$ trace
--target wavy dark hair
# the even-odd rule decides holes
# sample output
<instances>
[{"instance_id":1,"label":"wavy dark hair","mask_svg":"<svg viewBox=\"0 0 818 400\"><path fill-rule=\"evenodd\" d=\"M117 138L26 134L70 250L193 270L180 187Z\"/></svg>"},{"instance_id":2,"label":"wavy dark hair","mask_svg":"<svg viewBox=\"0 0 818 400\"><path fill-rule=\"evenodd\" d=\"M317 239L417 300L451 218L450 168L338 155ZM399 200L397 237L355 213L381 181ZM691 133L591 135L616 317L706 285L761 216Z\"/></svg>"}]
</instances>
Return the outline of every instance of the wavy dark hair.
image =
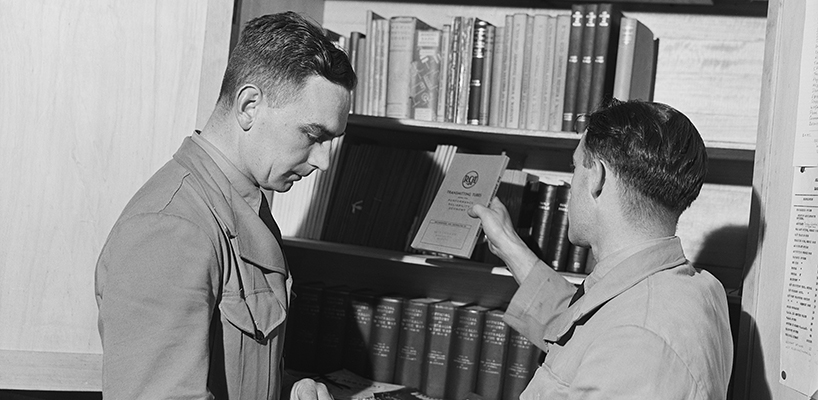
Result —
<instances>
[{"instance_id":1,"label":"wavy dark hair","mask_svg":"<svg viewBox=\"0 0 818 400\"><path fill-rule=\"evenodd\" d=\"M697 129L684 114L666 104L634 100L625 102L613 99L608 105L590 115L585 140L584 166L589 167L592 159L597 158L606 161L625 185L631 210L641 215L653 215L657 212L677 218L698 197L707 172L707 157L705 145Z\"/></svg>"},{"instance_id":2,"label":"wavy dark hair","mask_svg":"<svg viewBox=\"0 0 818 400\"><path fill-rule=\"evenodd\" d=\"M271 104L275 104L292 99L300 92L308 78L312 76L320 76L349 90L354 89L357 79L346 53L334 45L325 35L322 29L294 12L285 12L258 17L247 23L236 46L231 53L222 83L218 102L224 106L232 106L234 94L244 84L255 84L261 89Z\"/></svg>"}]
</instances>

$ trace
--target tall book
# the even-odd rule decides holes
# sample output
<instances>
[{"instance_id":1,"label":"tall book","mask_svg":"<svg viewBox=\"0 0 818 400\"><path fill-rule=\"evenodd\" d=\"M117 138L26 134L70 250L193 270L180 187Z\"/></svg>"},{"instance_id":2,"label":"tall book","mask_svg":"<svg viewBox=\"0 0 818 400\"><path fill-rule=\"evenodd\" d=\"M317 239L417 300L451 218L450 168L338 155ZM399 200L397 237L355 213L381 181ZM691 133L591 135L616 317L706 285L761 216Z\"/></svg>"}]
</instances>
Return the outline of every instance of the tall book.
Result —
<instances>
[{"instance_id":1,"label":"tall book","mask_svg":"<svg viewBox=\"0 0 818 400\"><path fill-rule=\"evenodd\" d=\"M504 56L505 46L505 37L506 27L502 26L498 26L495 30L494 44L492 60L492 65L490 87L488 125L497 127L502 126L499 121L502 114L504 119L504 110L501 105L502 84L504 80L504 71L503 67L505 60Z\"/></svg>"},{"instance_id":2,"label":"tall book","mask_svg":"<svg viewBox=\"0 0 818 400\"><path fill-rule=\"evenodd\" d=\"M497 126L502 127L507 127L507 114L509 93L511 60L513 50L512 45L512 41L514 29L514 14L506 14L505 19L503 42L503 50L501 58L501 74L499 78L499 106L496 110L497 118Z\"/></svg>"},{"instance_id":3,"label":"tall book","mask_svg":"<svg viewBox=\"0 0 818 400\"><path fill-rule=\"evenodd\" d=\"M481 95L480 108L478 114L478 125L488 125L491 107L492 89L494 67L496 36L497 28L492 25L487 26L486 41L486 46L483 65L483 75L481 85Z\"/></svg>"},{"instance_id":4,"label":"tall book","mask_svg":"<svg viewBox=\"0 0 818 400\"><path fill-rule=\"evenodd\" d=\"M615 70L615 61L617 56L619 27L622 16L619 8L610 3L603 3L599 5L597 21L596 36L594 42L593 72L589 105L589 112L596 111L605 101L610 100L613 89Z\"/></svg>"},{"instance_id":5,"label":"tall book","mask_svg":"<svg viewBox=\"0 0 818 400\"><path fill-rule=\"evenodd\" d=\"M471 67L468 96L467 123L474 125L480 125L480 113L483 101L488 101L488 98L484 98L484 94L483 87L486 83L484 77L486 70L485 66L488 49L488 44L489 28L494 26L486 21L476 18L474 21L474 28Z\"/></svg>"},{"instance_id":6,"label":"tall book","mask_svg":"<svg viewBox=\"0 0 818 400\"><path fill-rule=\"evenodd\" d=\"M523 78L525 67L526 56L525 52L529 15L522 13L513 14L512 20L510 56L508 74L508 82L505 127L512 128L519 128L521 109Z\"/></svg>"},{"instance_id":7,"label":"tall book","mask_svg":"<svg viewBox=\"0 0 818 400\"><path fill-rule=\"evenodd\" d=\"M410 72L410 79L411 117L418 120L429 121L436 121L437 118L441 64L441 47L442 31L435 29L416 31L416 40Z\"/></svg>"},{"instance_id":8,"label":"tall book","mask_svg":"<svg viewBox=\"0 0 818 400\"><path fill-rule=\"evenodd\" d=\"M474 41L475 18L471 17L463 17L461 25L458 54L460 54L459 59L457 78L455 117L454 122L466 125L471 77Z\"/></svg>"},{"instance_id":9,"label":"tall book","mask_svg":"<svg viewBox=\"0 0 818 400\"><path fill-rule=\"evenodd\" d=\"M422 31L437 30L414 16L396 16L389 19L389 33L388 64L386 100L386 116L393 118L412 118L412 84L411 80L412 72L411 67L415 58L417 38L417 34Z\"/></svg>"},{"instance_id":10,"label":"tall book","mask_svg":"<svg viewBox=\"0 0 818 400\"><path fill-rule=\"evenodd\" d=\"M539 113L540 115L538 127L535 129L542 130L550 130L550 123L552 105L555 68L556 55L557 46L556 42L557 38L557 33L558 17L550 17L546 25L545 40L544 67L544 74L542 78Z\"/></svg>"},{"instance_id":11,"label":"tall book","mask_svg":"<svg viewBox=\"0 0 818 400\"><path fill-rule=\"evenodd\" d=\"M593 76L593 68L594 48L596 35L596 31L598 4L586 4L585 8L584 25L582 40L579 77L574 114L575 114L575 122L573 130L580 133L584 132L587 121L587 115L590 105L591 88Z\"/></svg>"},{"instance_id":12,"label":"tall book","mask_svg":"<svg viewBox=\"0 0 818 400\"><path fill-rule=\"evenodd\" d=\"M444 122L456 122L456 117L459 83L459 74L462 54L461 47L462 32L464 23L464 18L460 16L453 17L449 39L449 52L446 64L447 71L446 74L446 85L445 89L441 87L440 90L445 90L446 95L445 104L445 111Z\"/></svg>"},{"instance_id":13,"label":"tall book","mask_svg":"<svg viewBox=\"0 0 818 400\"><path fill-rule=\"evenodd\" d=\"M474 392L479 395L485 400L502 400L502 393L503 375L506 363L506 357L511 329L503 320L504 311L500 310L491 310L486 313L481 341L481 348L477 375Z\"/></svg>"},{"instance_id":14,"label":"tall book","mask_svg":"<svg viewBox=\"0 0 818 400\"><path fill-rule=\"evenodd\" d=\"M571 12L571 19L567 59L565 85L563 100L562 131L574 131L574 129L577 95L579 88L580 66L582 54L583 37L586 5L582 4L573 4Z\"/></svg>"},{"instance_id":15,"label":"tall book","mask_svg":"<svg viewBox=\"0 0 818 400\"><path fill-rule=\"evenodd\" d=\"M487 308L479 305L470 305L461 307L456 310L448 375L448 379L446 387L446 399L463 399L466 395L474 390L479 364L480 348Z\"/></svg>"},{"instance_id":16,"label":"tall book","mask_svg":"<svg viewBox=\"0 0 818 400\"><path fill-rule=\"evenodd\" d=\"M536 371L537 366L541 350L532 343L520 333L512 329L510 335L506 366L503 379L503 400L518 400L520 395L528 384Z\"/></svg>"},{"instance_id":17,"label":"tall book","mask_svg":"<svg viewBox=\"0 0 818 400\"><path fill-rule=\"evenodd\" d=\"M368 66L371 55L368 44L372 39L368 40L365 34L357 38L358 48L358 53L355 62L354 67L357 77L357 84L354 90L354 113L361 115L368 115L367 103L368 97L368 90L369 86L368 79L369 71Z\"/></svg>"},{"instance_id":18,"label":"tall book","mask_svg":"<svg viewBox=\"0 0 818 400\"><path fill-rule=\"evenodd\" d=\"M376 75L377 66L376 59L383 42L380 38L383 30L379 29L380 21L385 20L384 17L368 9L366 15L366 64L364 72L365 84L364 82L365 93L361 93L364 97L363 102L364 110L363 114L368 115L376 115L375 111L376 91L379 84Z\"/></svg>"},{"instance_id":19,"label":"tall book","mask_svg":"<svg viewBox=\"0 0 818 400\"><path fill-rule=\"evenodd\" d=\"M321 305L320 329L318 339L318 354L321 361L315 363L315 372L322 373L334 371L343 367L344 344L347 318L347 309L349 302L349 288L345 286L332 286L324 289Z\"/></svg>"},{"instance_id":20,"label":"tall book","mask_svg":"<svg viewBox=\"0 0 818 400\"><path fill-rule=\"evenodd\" d=\"M359 58L362 57L361 45L362 45L366 42L361 40L365 38L365 34L357 31L352 31L349 38L348 55L350 63L355 71L359 81L359 83L355 89L351 92L350 113L359 113L358 106L356 98L357 92L361 86L360 87L360 82L362 79L362 72L359 68Z\"/></svg>"},{"instance_id":21,"label":"tall book","mask_svg":"<svg viewBox=\"0 0 818 400\"><path fill-rule=\"evenodd\" d=\"M454 155L452 163L412 243L412 248L443 253L465 258L470 258L481 229L480 221L468 215L468 210L476 203L487 207L498 188L509 158L504 155L458 154Z\"/></svg>"},{"instance_id":22,"label":"tall book","mask_svg":"<svg viewBox=\"0 0 818 400\"><path fill-rule=\"evenodd\" d=\"M318 335L320 331L321 307L321 299L324 285L319 282L310 282L306 283L294 282L293 287L293 298L290 308L287 326L287 333L285 362L288 369L304 372L314 372L318 343Z\"/></svg>"},{"instance_id":23,"label":"tall book","mask_svg":"<svg viewBox=\"0 0 818 400\"><path fill-rule=\"evenodd\" d=\"M395 365L398 352L398 345L400 329L400 322L404 298L396 295L382 295L377 300L372 320L371 344L369 350L372 367L372 379L381 382L393 382L395 375Z\"/></svg>"},{"instance_id":24,"label":"tall book","mask_svg":"<svg viewBox=\"0 0 818 400\"><path fill-rule=\"evenodd\" d=\"M378 43L375 54L375 67L374 80L375 84L374 111L374 116L385 116L386 112L388 73L388 63L390 43L390 21L386 19L376 21Z\"/></svg>"},{"instance_id":25,"label":"tall book","mask_svg":"<svg viewBox=\"0 0 818 400\"><path fill-rule=\"evenodd\" d=\"M451 40L452 24L444 24L441 31L440 58L439 72L437 109L435 122L446 122L446 114L448 94L447 90L449 77L449 59L451 56Z\"/></svg>"},{"instance_id":26,"label":"tall book","mask_svg":"<svg viewBox=\"0 0 818 400\"><path fill-rule=\"evenodd\" d=\"M568 59L568 52L572 19L570 15L560 15L556 17L557 21L554 54L554 61L553 80L551 94L550 106L548 110L549 115L548 120L548 130L553 131L562 131L563 117L564 97L566 89L566 82Z\"/></svg>"},{"instance_id":27,"label":"tall book","mask_svg":"<svg viewBox=\"0 0 818 400\"><path fill-rule=\"evenodd\" d=\"M449 364L452 340L452 329L454 325L456 309L465 304L452 301L446 301L432 304L429 326L427 333L427 348L424 359L424 367L421 387L421 391L428 396L440 399L444 398Z\"/></svg>"},{"instance_id":28,"label":"tall book","mask_svg":"<svg viewBox=\"0 0 818 400\"><path fill-rule=\"evenodd\" d=\"M568 238L568 224L569 224L567 207L570 196L570 188L567 186L557 186L557 190L554 213L545 256L545 262L557 271L565 271L568 255L570 248L570 242Z\"/></svg>"},{"instance_id":29,"label":"tall book","mask_svg":"<svg viewBox=\"0 0 818 400\"><path fill-rule=\"evenodd\" d=\"M534 250L537 254L539 258L544 259L550 242L552 223L556 207L556 200L558 187L555 185L544 183L539 187L538 196L537 207L534 212L532 226L531 239L536 246Z\"/></svg>"},{"instance_id":30,"label":"tall book","mask_svg":"<svg viewBox=\"0 0 818 400\"><path fill-rule=\"evenodd\" d=\"M431 298L413 298L404 301L400 322L400 328L397 357L395 365L394 382L412 388L420 388L426 347L426 338L430 312L430 305L442 300Z\"/></svg>"},{"instance_id":31,"label":"tall book","mask_svg":"<svg viewBox=\"0 0 818 400\"><path fill-rule=\"evenodd\" d=\"M620 31L613 92L613 97L622 100L640 99L641 100L652 101L653 95L658 44L651 30L635 18L623 17L620 22Z\"/></svg>"},{"instance_id":32,"label":"tall book","mask_svg":"<svg viewBox=\"0 0 818 400\"><path fill-rule=\"evenodd\" d=\"M553 19L552 16L541 14L533 15L533 27L532 42L530 52L530 67L529 89L526 93L525 125L521 127L531 130L539 130L542 125L542 116L547 113L543 113L543 97L544 83L546 72L546 54L552 50L547 46L548 34L548 27Z\"/></svg>"},{"instance_id":33,"label":"tall book","mask_svg":"<svg viewBox=\"0 0 818 400\"><path fill-rule=\"evenodd\" d=\"M571 244L569 249L569 253L565 271L573 273L581 274L585 273L585 268L587 260L588 252L588 248L583 247Z\"/></svg>"},{"instance_id":34,"label":"tall book","mask_svg":"<svg viewBox=\"0 0 818 400\"><path fill-rule=\"evenodd\" d=\"M527 20L524 53L522 80L520 94L519 113L517 125L518 128L525 128L527 119L528 103L530 99L530 91L532 83L531 62L532 64L532 49L534 41L534 16L527 14Z\"/></svg>"},{"instance_id":35,"label":"tall book","mask_svg":"<svg viewBox=\"0 0 818 400\"><path fill-rule=\"evenodd\" d=\"M360 289L350 293L348 313L345 326L344 358L343 366L348 370L366 378L372 378L374 369L369 354L371 344L374 309L377 301L377 296L374 291L367 289Z\"/></svg>"}]
</instances>

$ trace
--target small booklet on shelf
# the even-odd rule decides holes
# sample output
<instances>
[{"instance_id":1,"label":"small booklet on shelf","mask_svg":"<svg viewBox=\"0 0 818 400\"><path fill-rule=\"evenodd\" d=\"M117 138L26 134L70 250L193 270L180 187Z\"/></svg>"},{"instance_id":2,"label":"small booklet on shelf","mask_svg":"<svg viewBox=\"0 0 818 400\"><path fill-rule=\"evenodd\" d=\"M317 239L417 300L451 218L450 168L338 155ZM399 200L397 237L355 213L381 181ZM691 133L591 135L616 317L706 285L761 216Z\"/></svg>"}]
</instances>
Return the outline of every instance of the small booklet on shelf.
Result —
<instances>
[{"instance_id":1,"label":"small booklet on shelf","mask_svg":"<svg viewBox=\"0 0 818 400\"><path fill-rule=\"evenodd\" d=\"M411 248L447 254L469 259L474 249L481 229L480 220L469 216L467 212L475 204L488 206L498 187L509 160L506 155L483 155L458 153L454 157L443 181L412 243Z\"/></svg>"}]
</instances>

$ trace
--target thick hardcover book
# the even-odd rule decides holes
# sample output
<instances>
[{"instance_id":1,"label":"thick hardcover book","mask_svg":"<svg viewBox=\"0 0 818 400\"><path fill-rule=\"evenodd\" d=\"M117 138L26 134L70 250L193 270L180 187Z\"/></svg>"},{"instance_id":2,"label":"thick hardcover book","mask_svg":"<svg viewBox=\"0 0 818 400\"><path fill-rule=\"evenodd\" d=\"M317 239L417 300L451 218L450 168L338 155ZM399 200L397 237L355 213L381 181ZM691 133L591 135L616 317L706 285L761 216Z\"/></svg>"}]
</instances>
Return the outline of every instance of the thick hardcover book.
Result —
<instances>
[{"instance_id":1,"label":"thick hardcover book","mask_svg":"<svg viewBox=\"0 0 818 400\"><path fill-rule=\"evenodd\" d=\"M295 371L310 372L315 371L314 361L316 360L316 353L318 345L318 333L320 329L320 309L324 284L318 282L300 283L295 282L293 286L293 299L290 307L287 328L287 338L285 342L286 351L285 362L287 368Z\"/></svg>"},{"instance_id":2,"label":"thick hardcover book","mask_svg":"<svg viewBox=\"0 0 818 400\"><path fill-rule=\"evenodd\" d=\"M558 186L553 217L551 230L549 236L545 258L546 263L552 267L555 271L565 271L568 255L570 248L570 242L568 238L568 217L567 206L570 194L570 188L567 186Z\"/></svg>"},{"instance_id":3,"label":"thick hardcover book","mask_svg":"<svg viewBox=\"0 0 818 400\"><path fill-rule=\"evenodd\" d=\"M444 398L447 380L447 376L452 339L452 330L454 323L456 309L465 304L451 301L446 301L431 304L429 327L427 331L427 349L425 354L423 375L420 390L428 396L440 399Z\"/></svg>"},{"instance_id":4,"label":"thick hardcover book","mask_svg":"<svg viewBox=\"0 0 818 400\"><path fill-rule=\"evenodd\" d=\"M598 4L587 4L585 9L584 26L580 62L580 68L574 115L575 113L575 122L573 130L580 133L584 132L587 121L587 114L589 110L589 106L593 71L594 46L596 34L597 14L598 8Z\"/></svg>"},{"instance_id":5,"label":"thick hardcover book","mask_svg":"<svg viewBox=\"0 0 818 400\"><path fill-rule=\"evenodd\" d=\"M501 99L502 87L505 77L505 71L503 67L505 60L505 37L507 30L505 26L498 26L495 30L494 44L492 65L489 108L488 115L488 125L497 127L502 126L500 123L501 115L504 120L504 110L501 104Z\"/></svg>"},{"instance_id":6,"label":"thick hardcover book","mask_svg":"<svg viewBox=\"0 0 818 400\"><path fill-rule=\"evenodd\" d=\"M542 81L542 92L540 96L540 102L539 113L540 113L538 130L549 130L553 95L555 57L557 48L556 44L558 19L555 17L549 17L546 25L545 40L544 69Z\"/></svg>"},{"instance_id":7,"label":"thick hardcover book","mask_svg":"<svg viewBox=\"0 0 818 400\"><path fill-rule=\"evenodd\" d=\"M366 15L366 64L363 76L366 79L364 85L366 93L360 92L364 97L363 102L364 110L360 114L371 115L375 115L376 88L378 85L376 78L376 60L378 52L378 48L381 44L380 33L378 28L379 22L385 18L371 10L367 10Z\"/></svg>"},{"instance_id":8,"label":"thick hardcover book","mask_svg":"<svg viewBox=\"0 0 818 400\"><path fill-rule=\"evenodd\" d=\"M350 63L358 76L359 82L361 79L361 72L359 69L359 58L362 54L360 46L364 43L361 39L365 38L365 34L357 31L351 31L348 46L348 55ZM356 93L360 85L354 90L351 92L351 106L350 113L359 113L356 97Z\"/></svg>"},{"instance_id":9,"label":"thick hardcover book","mask_svg":"<svg viewBox=\"0 0 818 400\"><path fill-rule=\"evenodd\" d=\"M588 248L583 247L572 244L570 246L568 258L565 271L567 272L576 273L580 274L585 273L585 268L587 260Z\"/></svg>"},{"instance_id":10,"label":"thick hardcover book","mask_svg":"<svg viewBox=\"0 0 818 400\"><path fill-rule=\"evenodd\" d=\"M528 384L536 371L539 357L541 350L518 332L512 329L510 335L506 366L503 378L503 400L518 400L520 395Z\"/></svg>"},{"instance_id":11,"label":"thick hardcover book","mask_svg":"<svg viewBox=\"0 0 818 400\"><path fill-rule=\"evenodd\" d=\"M503 52L500 60L501 62L502 73L499 78L500 82L499 93L499 106L497 109L497 126L502 127L507 127L507 113L508 107L509 89L511 78L511 61L513 50L514 14L506 14L505 19L503 42Z\"/></svg>"},{"instance_id":12,"label":"thick hardcover book","mask_svg":"<svg viewBox=\"0 0 818 400\"><path fill-rule=\"evenodd\" d=\"M441 301L440 299L428 298L407 299L404 303L401 316L397 358L396 360L394 382L412 388L420 388L426 347L427 326L430 320L430 305Z\"/></svg>"},{"instance_id":13,"label":"thick hardcover book","mask_svg":"<svg viewBox=\"0 0 818 400\"><path fill-rule=\"evenodd\" d=\"M531 66L532 62L532 51L534 40L534 16L527 15L526 31L524 53L522 83L520 93L519 114L517 124L517 128L526 128L527 118L528 103L530 99L530 93L532 78Z\"/></svg>"},{"instance_id":14,"label":"thick hardcover book","mask_svg":"<svg viewBox=\"0 0 818 400\"><path fill-rule=\"evenodd\" d=\"M620 31L613 92L613 97L622 100L640 99L641 100L652 101L653 97L657 51L658 47L651 30L635 18L623 17L620 22Z\"/></svg>"},{"instance_id":15,"label":"thick hardcover book","mask_svg":"<svg viewBox=\"0 0 818 400\"><path fill-rule=\"evenodd\" d=\"M446 399L462 399L469 393L474 391L478 368L481 340L483 332L485 317L488 308L478 305L469 305L457 309L455 315L455 323L453 329L452 347L450 353L450 359L446 392Z\"/></svg>"},{"instance_id":16,"label":"thick hardcover book","mask_svg":"<svg viewBox=\"0 0 818 400\"><path fill-rule=\"evenodd\" d=\"M503 320L504 311L500 310L492 310L486 313L482 338L478 370L474 392L482 396L484 400L502 400L502 394L503 374L505 370L507 352L511 329Z\"/></svg>"},{"instance_id":17,"label":"thick hardcover book","mask_svg":"<svg viewBox=\"0 0 818 400\"><path fill-rule=\"evenodd\" d=\"M381 382L394 382L395 364L398 352L399 328L404 298L394 295L382 295L377 300L372 321L371 345L369 351L372 368L372 379Z\"/></svg>"},{"instance_id":18,"label":"thick hardcover book","mask_svg":"<svg viewBox=\"0 0 818 400\"><path fill-rule=\"evenodd\" d=\"M449 254L469 259L473 251L481 229L480 220L468 215L468 210L475 204L488 205L496 192L509 159L504 155L455 154L452 163L412 243L412 248Z\"/></svg>"},{"instance_id":19,"label":"thick hardcover book","mask_svg":"<svg viewBox=\"0 0 818 400\"><path fill-rule=\"evenodd\" d=\"M610 3L604 3L599 5L597 21L596 35L594 45L593 73L589 106L589 112L595 111L606 101L610 99L613 88L615 66L618 44L619 24L622 17L619 8Z\"/></svg>"},{"instance_id":20,"label":"thick hardcover book","mask_svg":"<svg viewBox=\"0 0 818 400\"><path fill-rule=\"evenodd\" d=\"M486 41L486 45L483 66L483 75L481 85L481 95L480 108L478 114L478 125L488 125L491 107L491 102L493 82L493 77L495 53L496 36L497 28L492 25L487 26Z\"/></svg>"},{"instance_id":21,"label":"thick hardcover book","mask_svg":"<svg viewBox=\"0 0 818 400\"><path fill-rule=\"evenodd\" d=\"M521 127L531 130L538 130L541 128L542 118L547 113L543 113L544 108L542 103L546 65L546 53L552 50L546 43L548 39L547 34L549 22L554 18L548 15L541 14L533 15L533 25L532 42L530 51L531 55L529 85L530 89L526 93L527 97L525 113L525 125Z\"/></svg>"},{"instance_id":22,"label":"thick hardcover book","mask_svg":"<svg viewBox=\"0 0 818 400\"><path fill-rule=\"evenodd\" d=\"M583 4L573 4L572 9L566 70L565 89L563 98L562 131L574 131L575 113L575 108L579 86L580 66L581 60L586 6Z\"/></svg>"},{"instance_id":23,"label":"thick hardcover book","mask_svg":"<svg viewBox=\"0 0 818 400\"><path fill-rule=\"evenodd\" d=\"M519 128L520 117L521 113L521 103L522 99L521 95L523 84L523 75L525 71L525 65L526 57L525 50L529 16L523 13L518 13L513 15L512 21L510 59L509 61L507 98L505 127L514 128Z\"/></svg>"},{"instance_id":24,"label":"thick hardcover book","mask_svg":"<svg viewBox=\"0 0 818 400\"><path fill-rule=\"evenodd\" d=\"M438 31L416 17L408 16L399 16L390 18L388 61L387 88L386 117L395 118L412 118L412 66L415 59L416 47L419 32L426 31Z\"/></svg>"},{"instance_id":25,"label":"thick hardcover book","mask_svg":"<svg viewBox=\"0 0 818 400\"><path fill-rule=\"evenodd\" d=\"M344 346L347 316L347 310L349 302L349 288L344 286L325 287L322 299L318 349L318 357L321 361L315 363L315 371L321 373L334 371L343 367Z\"/></svg>"},{"instance_id":26,"label":"thick hardcover book","mask_svg":"<svg viewBox=\"0 0 818 400\"><path fill-rule=\"evenodd\" d=\"M376 86L375 91L375 116L385 116L386 114L388 65L390 34L389 36L390 26L390 21L386 19L376 21L379 42L377 46L375 59L376 65L376 70L374 78Z\"/></svg>"},{"instance_id":27,"label":"thick hardcover book","mask_svg":"<svg viewBox=\"0 0 818 400\"><path fill-rule=\"evenodd\" d=\"M547 252L548 244L550 243L552 223L555 209L558 187L555 185L544 183L539 187L537 207L534 212L532 226L531 238L536 247L534 250L540 258L544 258Z\"/></svg>"},{"instance_id":28,"label":"thick hardcover book","mask_svg":"<svg viewBox=\"0 0 818 400\"><path fill-rule=\"evenodd\" d=\"M349 306L345 329L345 342L343 355L344 359L343 365L346 369L366 378L372 378L373 372L373 366L368 352L371 347L373 316L377 300L377 295L373 290L362 289L351 292L349 299Z\"/></svg>"},{"instance_id":29,"label":"thick hardcover book","mask_svg":"<svg viewBox=\"0 0 818 400\"><path fill-rule=\"evenodd\" d=\"M484 80L485 66L488 44L488 39L489 29L492 25L486 21L475 18L474 27L472 57L468 96L467 123L475 125L480 124L480 112L483 101L488 101L488 99L483 97L483 86L486 82Z\"/></svg>"},{"instance_id":30,"label":"thick hardcover book","mask_svg":"<svg viewBox=\"0 0 818 400\"><path fill-rule=\"evenodd\" d=\"M441 45L442 31L435 29L416 31L416 40L410 75L411 117L418 120L437 121L437 105L439 93L439 87L441 64Z\"/></svg>"},{"instance_id":31,"label":"thick hardcover book","mask_svg":"<svg viewBox=\"0 0 818 400\"><path fill-rule=\"evenodd\" d=\"M548 130L553 131L562 131L564 100L568 59L568 53L571 23L571 15L557 15L556 35L554 53L554 66L552 87L548 121L549 121Z\"/></svg>"}]
</instances>

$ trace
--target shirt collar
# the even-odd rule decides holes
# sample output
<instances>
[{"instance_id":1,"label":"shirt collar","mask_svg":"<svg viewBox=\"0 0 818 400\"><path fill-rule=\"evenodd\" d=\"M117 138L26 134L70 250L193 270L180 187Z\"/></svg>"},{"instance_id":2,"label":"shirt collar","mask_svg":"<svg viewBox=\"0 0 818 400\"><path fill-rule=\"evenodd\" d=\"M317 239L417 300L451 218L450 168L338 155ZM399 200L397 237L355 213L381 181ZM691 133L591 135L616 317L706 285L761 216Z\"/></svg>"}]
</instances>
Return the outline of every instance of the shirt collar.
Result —
<instances>
[{"instance_id":1,"label":"shirt collar","mask_svg":"<svg viewBox=\"0 0 818 400\"><path fill-rule=\"evenodd\" d=\"M200 131L197 130L191 137L193 141L201 147L213 160L217 166L224 174L233 187L254 211L260 209L262 191L243 173L214 145L202 136Z\"/></svg>"},{"instance_id":2,"label":"shirt collar","mask_svg":"<svg viewBox=\"0 0 818 400\"><path fill-rule=\"evenodd\" d=\"M589 290L615 267L631 256L664 240L669 239L666 237L664 238L651 239L641 243L618 250L602 259L598 261L590 275L583 282L585 290Z\"/></svg>"}]
</instances>

